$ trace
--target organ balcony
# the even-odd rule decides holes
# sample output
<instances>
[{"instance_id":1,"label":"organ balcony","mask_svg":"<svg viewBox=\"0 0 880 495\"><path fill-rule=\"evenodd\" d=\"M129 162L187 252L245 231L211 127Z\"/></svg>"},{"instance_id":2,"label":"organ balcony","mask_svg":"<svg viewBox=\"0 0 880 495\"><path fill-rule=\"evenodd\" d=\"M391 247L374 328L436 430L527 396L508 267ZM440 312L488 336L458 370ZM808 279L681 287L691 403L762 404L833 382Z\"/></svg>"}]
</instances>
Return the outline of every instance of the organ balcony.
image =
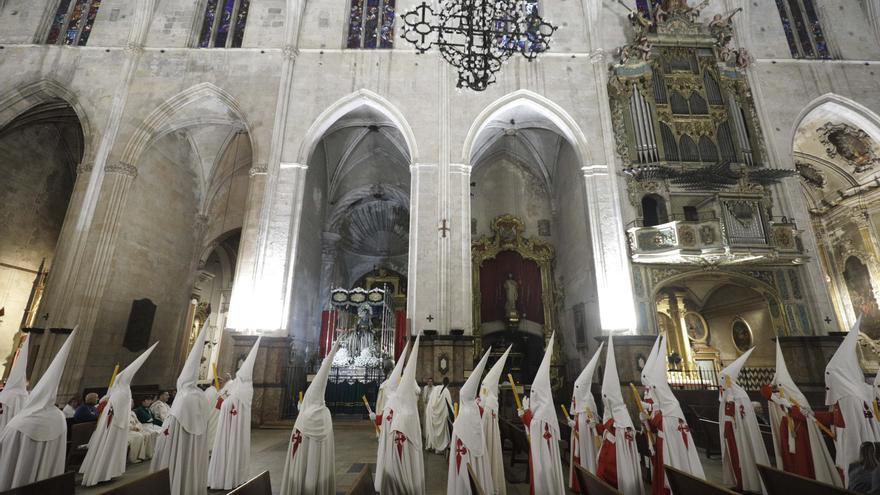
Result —
<instances>
[{"instance_id":1,"label":"organ balcony","mask_svg":"<svg viewBox=\"0 0 880 495\"><path fill-rule=\"evenodd\" d=\"M766 218L756 202L746 199L722 201L722 215L696 219L676 219L661 224L649 226L637 226L627 229L632 260L637 263L668 264L724 265L744 263L800 264L804 262L803 249L799 230L792 220L785 218Z\"/></svg>"}]
</instances>

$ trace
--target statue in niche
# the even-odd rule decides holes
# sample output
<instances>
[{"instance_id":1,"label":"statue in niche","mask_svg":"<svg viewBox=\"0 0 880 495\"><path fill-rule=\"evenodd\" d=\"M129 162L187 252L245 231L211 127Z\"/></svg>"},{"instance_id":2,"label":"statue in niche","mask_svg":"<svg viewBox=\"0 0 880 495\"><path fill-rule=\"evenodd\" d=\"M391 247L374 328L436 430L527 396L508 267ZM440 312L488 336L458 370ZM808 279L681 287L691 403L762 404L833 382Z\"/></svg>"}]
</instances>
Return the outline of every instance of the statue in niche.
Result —
<instances>
[{"instance_id":1,"label":"statue in niche","mask_svg":"<svg viewBox=\"0 0 880 495\"><path fill-rule=\"evenodd\" d=\"M505 314L508 319L512 321L517 321L519 318L519 314L517 308L517 304L519 297L519 283L514 278L512 273L508 273L507 278L503 283L503 288L505 296Z\"/></svg>"},{"instance_id":2,"label":"statue in niche","mask_svg":"<svg viewBox=\"0 0 880 495\"><path fill-rule=\"evenodd\" d=\"M354 329L350 331L347 337L346 348L350 356L357 356L361 355L362 351L367 349L372 352L374 337L372 318L372 308L367 302L359 306L357 310L357 323Z\"/></svg>"}]
</instances>

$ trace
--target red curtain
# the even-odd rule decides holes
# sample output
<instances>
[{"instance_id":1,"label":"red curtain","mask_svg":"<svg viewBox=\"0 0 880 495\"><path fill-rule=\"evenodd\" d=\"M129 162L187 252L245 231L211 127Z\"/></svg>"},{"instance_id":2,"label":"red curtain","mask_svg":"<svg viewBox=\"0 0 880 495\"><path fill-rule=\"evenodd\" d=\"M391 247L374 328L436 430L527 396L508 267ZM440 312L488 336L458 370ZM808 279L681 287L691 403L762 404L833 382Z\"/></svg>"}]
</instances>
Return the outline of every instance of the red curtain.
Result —
<instances>
[{"instance_id":1,"label":"red curtain","mask_svg":"<svg viewBox=\"0 0 880 495\"><path fill-rule=\"evenodd\" d=\"M407 322L406 311L402 310L395 310L395 353L394 351L395 361L399 358L406 344L407 334Z\"/></svg>"},{"instance_id":2,"label":"red curtain","mask_svg":"<svg viewBox=\"0 0 880 495\"><path fill-rule=\"evenodd\" d=\"M542 298L541 275L539 265L534 261L525 259L518 253L514 251L503 251L494 259L485 261L480 270L481 314L481 322L505 320L504 308L506 299L503 286L508 274L512 274L514 279L519 285L519 296L517 308L521 315L525 314L524 318L539 324L545 324Z\"/></svg>"},{"instance_id":3,"label":"red curtain","mask_svg":"<svg viewBox=\"0 0 880 495\"><path fill-rule=\"evenodd\" d=\"M334 335L338 322L338 312L335 310L322 310L321 326L320 339L319 343L320 355L322 357L326 356L332 346Z\"/></svg>"}]
</instances>

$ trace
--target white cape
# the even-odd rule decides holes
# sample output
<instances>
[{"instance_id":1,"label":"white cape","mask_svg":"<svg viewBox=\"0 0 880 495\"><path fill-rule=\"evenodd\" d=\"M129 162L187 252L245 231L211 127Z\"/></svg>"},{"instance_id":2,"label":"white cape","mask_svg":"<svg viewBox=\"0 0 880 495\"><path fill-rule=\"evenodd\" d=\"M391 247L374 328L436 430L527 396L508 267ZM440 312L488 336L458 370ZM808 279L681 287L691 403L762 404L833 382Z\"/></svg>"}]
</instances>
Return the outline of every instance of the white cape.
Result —
<instances>
[{"instance_id":1,"label":"white cape","mask_svg":"<svg viewBox=\"0 0 880 495\"><path fill-rule=\"evenodd\" d=\"M769 460L752 403L748 396L744 392L740 394L731 394L721 403L719 415L720 421L722 452L722 466L724 483L730 486L738 486L735 469L733 453L729 447L728 441L734 442L736 447L738 464L741 472L743 490L759 493L765 493L756 464L770 465ZM733 415L724 414L726 401L733 402ZM726 433L728 430L732 433L729 439Z\"/></svg>"},{"instance_id":2,"label":"white cape","mask_svg":"<svg viewBox=\"0 0 880 495\"><path fill-rule=\"evenodd\" d=\"M574 481L575 474L574 470L576 464L581 466L591 473L596 474L598 454L598 445L600 441L600 437L598 434L595 412L587 413L577 413L575 419L575 426L572 431L571 440L570 478L570 483Z\"/></svg>"},{"instance_id":3,"label":"white cape","mask_svg":"<svg viewBox=\"0 0 880 495\"><path fill-rule=\"evenodd\" d=\"M171 495L196 495L206 493L207 486L208 452L207 438L204 432L198 434L188 433L173 415L167 418L163 424L162 431L159 435L154 456L151 465L151 471L157 471L168 467L171 480Z\"/></svg>"},{"instance_id":4,"label":"white cape","mask_svg":"<svg viewBox=\"0 0 880 495\"><path fill-rule=\"evenodd\" d=\"M109 403L98 419L96 428L89 441L87 453L79 471L83 476L82 485L87 487L123 475L126 468L126 454L129 441L130 415L123 411L117 413ZM122 426L117 428L117 422Z\"/></svg>"},{"instance_id":5,"label":"white cape","mask_svg":"<svg viewBox=\"0 0 880 495\"><path fill-rule=\"evenodd\" d=\"M813 468L816 480L824 483L843 488L841 476L835 468L835 463L824 441L823 435L816 423L811 410L801 407L801 412L807 418L806 425ZM781 435L782 421L786 421L787 412L780 403L788 407L790 402L774 393L768 402L769 416L775 451L776 464L781 470L783 465ZM794 438L789 438L789 445L794 444Z\"/></svg>"},{"instance_id":6,"label":"white cape","mask_svg":"<svg viewBox=\"0 0 880 495\"><path fill-rule=\"evenodd\" d=\"M388 408L393 411L393 417L386 425L391 433L384 445L384 458L382 479L379 492L383 495L425 495L425 481L421 426L418 416L419 389L415 381L415 374L419 350L420 336L418 336L412 349L399 385L389 400Z\"/></svg>"},{"instance_id":7,"label":"white cape","mask_svg":"<svg viewBox=\"0 0 880 495\"><path fill-rule=\"evenodd\" d=\"M448 388L443 386L435 386L431 391L428 403L425 409L425 424L426 428L425 435L425 449L440 452L446 450L450 443L450 439L448 426L449 414L449 409L452 403L451 395Z\"/></svg>"},{"instance_id":8,"label":"white cape","mask_svg":"<svg viewBox=\"0 0 880 495\"><path fill-rule=\"evenodd\" d=\"M5 468L0 470L0 490L6 490L63 474L65 462L65 450L66 438L64 434L53 440L47 441L38 441L32 439L20 431L5 430L0 436L0 465ZM64 423L63 413L59 410L60 420Z\"/></svg>"},{"instance_id":9,"label":"white cape","mask_svg":"<svg viewBox=\"0 0 880 495\"><path fill-rule=\"evenodd\" d=\"M213 441L212 455L208 470L208 486L213 490L231 490L247 481L248 468L250 459L251 406L232 396L223 401L219 414L217 428Z\"/></svg>"}]
</instances>

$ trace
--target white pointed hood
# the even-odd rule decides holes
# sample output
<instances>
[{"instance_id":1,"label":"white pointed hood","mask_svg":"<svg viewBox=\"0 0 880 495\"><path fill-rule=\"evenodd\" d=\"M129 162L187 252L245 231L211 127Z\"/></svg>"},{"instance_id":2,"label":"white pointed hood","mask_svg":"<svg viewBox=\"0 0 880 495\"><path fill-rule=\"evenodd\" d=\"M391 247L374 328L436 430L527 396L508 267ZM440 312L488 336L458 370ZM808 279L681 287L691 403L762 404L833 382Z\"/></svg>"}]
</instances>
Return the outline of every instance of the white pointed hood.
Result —
<instances>
[{"instance_id":1,"label":"white pointed hood","mask_svg":"<svg viewBox=\"0 0 880 495\"><path fill-rule=\"evenodd\" d=\"M111 420L110 424L119 428L127 429L129 427L128 414L132 407L132 394L130 389L130 385L135 375L152 353L158 344L158 341L140 355L122 371L118 373L112 385L107 392L108 408L113 408L115 421Z\"/></svg>"},{"instance_id":2,"label":"white pointed hood","mask_svg":"<svg viewBox=\"0 0 880 495\"><path fill-rule=\"evenodd\" d=\"M59 383L63 375L67 360L78 332L77 327L69 335L49 366L29 395L24 407L8 424L4 432L19 431L33 440L38 441L48 441L53 440L66 433L66 425L63 414L55 405Z\"/></svg>"},{"instance_id":3,"label":"white pointed hood","mask_svg":"<svg viewBox=\"0 0 880 495\"><path fill-rule=\"evenodd\" d=\"M678 401L668 383L667 366L667 361L664 357L666 346L666 337L664 334L659 343L658 353L653 361L648 378L651 390L651 395L654 401L654 407L659 409L664 417L674 417L682 420L686 419Z\"/></svg>"},{"instance_id":4,"label":"white pointed hood","mask_svg":"<svg viewBox=\"0 0 880 495\"><path fill-rule=\"evenodd\" d=\"M0 393L0 404L11 402L14 397L21 396L28 396L26 373L29 343L30 339L29 335L25 335L24 341L20 347L3 389Z\"/></svg>"},{"instance_id":5,"label":"white pointed hood","mask_svg":"<svg viewBox=\"0 0 880 495\"><path fill-rule=\"evenodd\" d=\"M411 343L407 342L404 349L400 355L391 372L384 382L380 386L380 391L382 395L381 400L383 403L383 407L389 404L389 401L396 391L400 383L405 361L407 357L410 345ZM379 409L379 405L377 403L377 409ZM380 412L380 409L375 412Z\"/></svg>"},{"instance_id":6,"label":"white pointed hood","mask_svg":"<svg viewBox=\"0 0 880 495\"><path fill-rule=\"evenodd\" d=\"M659 352L659 348L662 336L658 335L646 360L640 376L642 385L650 389L650 378L653 366Z\"/></svg>"},{"instance_id":7,"label":"white pointed hood","mask_svg":"<svg viewBox=\"0 0 880 495\"><path fill-rule=\"evenodd\" d=\"M591 390L594 376L604 344L604 341L599 347L575 381L574 385L571 410L571 415L583 413L586 413L588 409L594 418L598 421L597 412L598 410Z\"/></svg>"},{"instance_id":8,"label":"white pointed hood","mask_svg":"<svg viewBox=\"0 0 880 495\"><path fill-rule=\"evenodd\" d=\"M530 390L529 401L529 408L532 413L533 421L537 420L547 422L557 435L559 430L558 420L552 395L552 387L550 377L550 370L554 347L555 336L555 331L548 342L544 355L533 382Z\"/></svg>"},{"instance_id":9,"label":"white pointed hood","mask_svg":"<svg viewBox=\"0 0 880 495\"><path fill-rule=\"evenodd\" d=\"M332 417L324 401L327 382L332 368L333 360L339 348L340 341L336 340L330 351L324 359L318 372L305 392L298 416L294 425L294 429L300 431L304 436L315 438L324 438L332 428Z\"/></svg>"},{"instance_id":10,"label":"white pointed hood","mask_svg":"<svg viewBox=\"0 0 880 495\"><path fill-rule=\"evenodd\" d=\"M422 445L422 437L418 411L418 398L419 390L415 379L418 363L418 357L420 341L420 333L409 353L409 358L397 388L390 400L392 404L393 416L391 424L391 430L403 433L409 441L421 449Z\"/></svg>"},{"instance_id":11,"label":"white pointed hood","mask_svg":"<svg viewBox=\"0 0 880 495\"><path fill-rule=\"evenodd\" d=\"M780 343L777 337L776 346L776 369L774 377L771 383L783 392L785 398L797 404L802 410L809 411L811 410L807 399L799 389L790 375L785 362Z\"/></svg>"},{"instance_id":12,"label":"white pointed hood","mask_svg":"<svg viewBox=\"0 0 880 495\"><path fill-rule=\"evenodd\" d=\"M261 335L256 340L244 361L237 372L229 391L230 397L249 407L252 401L253 393L253 371L261 340Z\"/></svg>"},{"instance_id":13,"label":"white pointed hood","mask_svg":"<svg viewBox=\"0 0 880 495\"><path fill-rule=\"evenodd\" d=\"M721 388L720 400L724 402L732 400L736 397L745 400L749 400L747 392L736 382L737 378L749 357L755 348L752 347L720 372L720 390Z\"/></svg>"},{"instance_id":14,"label":"white pointed hood","mask_svg":"<svg viewBox=\"0 0 880 495\"><path fill-rule=\"evenodd\" d=\"M605 371L602 386L602 398L604 405L604 412L603 421L614 419L615 427L630 428L634 428L631 417L625 403L622 395L613 343L613 335L609 335L608 346L606 353Z\"/></svg>"},{"instance_id":15,"label":"white pointed hood","mask_svg":"<svg viewBox=\"0 0 880 495\"><path fill-rule=\"evenodd\" d=\"M205 335L208 326L203 325L192 347L177 381L177 392L171 408L170 415L175 417L178 423L189 433L193 435L199 435L204 434L207 428L207 401L202 392L197 386L199 368L204 349Z\"/></svg>"},{"instance_id":16,"label":"white pointed hood","mask_svg":"<svg viewBox=\"0 0 880 495\"><path fill-rule=\"evenodd\" d=\"M476 398L481 378L491 352L491 348L484 353L482 358L472 371L459 393L459 414L453 425L453 434L463 442L473 455L478 457L483 455L485 446L480 412L476 402Z\"/></svg>"},{"instance_id":17,"label":"white pointed hood","mask_svg":"<svg viewBox=\"0 0 880 495\"><path fill-rule=\"evenodd\" d=\"M825 371L826 397L826 405L832 405L838 402L841 398L853 396L861 398L864 402L869 403L873 400L873 392L870 386L865 383L865 378L859 363L857 350L861 318L861 315L855 323L827 365Z\"/></svg>"},{"instance_id":18,"label":"white pointed hood","mask_svg":"<svg viewBox=\"0 0 880 495\"><path fill-rule=\"evenodd\" d=\"M508 356L512 349L512 344L496 362L482 380L479 394L482 408L490 410L497 413L499 405L498 397L499 391L499 382L502 374L505 367Z\"/></svg>"}]
</instances>

